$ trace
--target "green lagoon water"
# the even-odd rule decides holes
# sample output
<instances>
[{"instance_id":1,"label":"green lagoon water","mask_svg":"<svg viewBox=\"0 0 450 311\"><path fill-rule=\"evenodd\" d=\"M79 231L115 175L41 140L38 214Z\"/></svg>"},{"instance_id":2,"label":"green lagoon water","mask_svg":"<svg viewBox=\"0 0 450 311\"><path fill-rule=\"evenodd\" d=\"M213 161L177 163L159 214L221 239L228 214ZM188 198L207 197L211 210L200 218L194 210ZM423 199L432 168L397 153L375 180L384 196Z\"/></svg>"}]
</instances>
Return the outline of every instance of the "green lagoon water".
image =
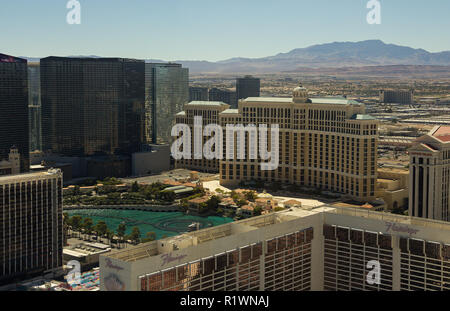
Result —
<instances>
[{"instance_id":1,"label":"green lagoon water","mask_svg":"<svg viewBox=\"0 0 450 311\"><path fill-rule=\"evenodd\" d=\"M233 222L233 219L229 218L215 216L203 217L186 215L180 212L156 212L129 210L95 209L67 210L69 216L79 215L85 218L89 217L93 220L94 224L101 220L105 221L109 229L116 231L120 223L126 224L126 234L130 234L133 227L139 227L142 237L146 237L146 232L155 232L158 240L165 235L169 237L181 234L188 231L188 226L194 222L200 222L200 229L211 227Z\"/></svg>"}]
</instances>

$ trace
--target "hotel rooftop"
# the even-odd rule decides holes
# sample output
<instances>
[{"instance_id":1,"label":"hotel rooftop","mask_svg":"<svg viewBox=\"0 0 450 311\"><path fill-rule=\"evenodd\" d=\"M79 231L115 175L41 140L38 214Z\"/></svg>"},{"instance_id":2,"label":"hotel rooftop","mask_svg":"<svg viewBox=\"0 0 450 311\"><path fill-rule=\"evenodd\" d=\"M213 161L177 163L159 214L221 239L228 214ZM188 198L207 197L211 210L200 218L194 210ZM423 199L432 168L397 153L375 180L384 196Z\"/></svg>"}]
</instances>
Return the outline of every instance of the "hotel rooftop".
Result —
<instances>
[{"instance_id":1,"label":"hotel rooftop","mask_svg":"<svg viewBox=\"0 0 450 311\"><path fill-rule=\"evenodd\" d=\"M296 208L252 218L144 244L124 250L100 256L101 290L185 291L238 290L263 291L290 290L450 290L450 276L447 271L450 266L450 223L346 207L329 207L324 206L309 210ZM381 283L369 284L366 279L370 269L366 268L368 262L374 260L380 263Z\"/></svg>"},{"instance_id":2,"label":"hotel rooftop","mask_svg":"<svg viewBox=\"0 0 450 311\"><path fill-rule=\"evenodd\" d=\"M206 242L215 241L219 243L222 238L238 233L247 232L276 224L288 222L295 219L322 213L356 217L386 222L417 226L436 229L447 233L450 239L450 222L440 221L399 215L395 214L365 210L359 208L332 206L334 207L321 207L310 210L301 208L292 208L288 210L242 220L227 224L180 235L139 245L123 250L112 251L108 257L117 259L128 262L138 261L145 258L172 252L173 250L158 249L158 244L179 244L188 247L198 245Z\"/></svg>"},{"instance_id":3,"label":"hotel rooftop","mask_svg":"<svg viewBox=\"0 0 450 311\"><path fill-rule=\"evenodd\" d=\"M47 171L42 171L29 173L25 173L10 175L0 176L0 184L5 184L17 182L21 182L24 180L29 180L46 179L49 177L61 174L61 171L58 169L50 169Z\"/></svg>"}]
</instances>

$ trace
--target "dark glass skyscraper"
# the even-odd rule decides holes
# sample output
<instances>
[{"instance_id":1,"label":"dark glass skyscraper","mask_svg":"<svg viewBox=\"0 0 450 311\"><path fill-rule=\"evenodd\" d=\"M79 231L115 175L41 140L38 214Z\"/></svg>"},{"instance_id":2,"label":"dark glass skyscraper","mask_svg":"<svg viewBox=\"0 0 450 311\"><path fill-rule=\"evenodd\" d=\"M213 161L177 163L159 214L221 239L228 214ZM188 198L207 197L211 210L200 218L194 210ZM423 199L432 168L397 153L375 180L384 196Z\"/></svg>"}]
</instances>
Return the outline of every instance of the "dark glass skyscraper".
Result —
<instances>
[{"instance_id":1,"label":"dark glass skyscraper","mask_svg":"<svg viewBox=\"0 0 450 311\"><path fill-rule=\"evenodd\" d=\"M33 151L37 150L41 150L41 103L40 80L40 68L39 63L28 63L28 84L29 106L29 132L30 150Z\"/></svg>"},{"instance_id":2,"label":"dark glass skyscraper","mask_svg":"<svg viewBox=\"0 0 450 311\"><path fill-rule=\"evenodd\" d=\"M209 89L206 87L189 87L189 102L196 101L208 101L209 99Z\"/></svg>"},{"instance_id":3,"label":"dark glass skyscraper","mask_svg":"<svg viewBox=\"0 0 450 311\"><path fill-rule=\"evenodd\" d=\"M153 143L167 143L171 141L171 130L175 120L175 115L179 112L183 111L184 107L189 101L189 69L183 68L181 64L169 63L147 63L145 71L146 81L146 129L147 141Z\"/></svg>"},{"instance_id":4,"label":"dark glass skyscraper","mask_svg":"<svg viewBox=\"0 0 450 311\"><path fill-rule=\"evenodd\" d=\"M119 58L78 58L48 57L41 60L42 127L43 147L44 151L50 150L54 153L69 156L124 155L139 151L144 140L145 128L145 91L144 87L145 79L145 61Z\"/></svg>"},{"instance_id":5,"label":"dark glass skyscraper","mask_svg":"<svg viewBox=\"0 0 450 311\"><path fill-rule=\"evenodd\" d=\"M219 101L228 104L233 108L237 108L236 92L231 91L222 89L215 88L211 88L210 90L209 88L209 101Z\"/></svg>"},{"instance_id":6,"label":"dark glass skyscraper","mask_svg":"<svg viewBox=\"0 0 450 311\"><path fill-rule=\"evenodd\" d=\"M240 99L245 99L249 97L260 97L260 80L261 79L250 76L246 76L243 78L237 78L236 83L237 102Z\"/></svg>"},{"instance_id":7,"label":"dark glass skyscraper","mask_svg":"<svg viewBox=\"0 0 450 311\"><path fill-rule=\"evenodd\" d=\"M29 137L28 114L28 100L27 77L27 60L14 57L8 55L0 54L0 161L8 158L12 146L16 146L20 154L20 172L27 172L29 169Z\"/></svg>"},{"instance_id":8,"label":"dark glass skyscraper","mask_svg":"<svg viewBox=\"0 0 450 311\"><path fill-rule=\"evenodd\" d=\"M0 176L0 217L0 276L0 285L9 284L22 279L27 279L49 273L58 273L63 265L63 218L62 197L63 177L60 170L53 169L49 171L8 176Z\"/></svg>"}]
</instances>

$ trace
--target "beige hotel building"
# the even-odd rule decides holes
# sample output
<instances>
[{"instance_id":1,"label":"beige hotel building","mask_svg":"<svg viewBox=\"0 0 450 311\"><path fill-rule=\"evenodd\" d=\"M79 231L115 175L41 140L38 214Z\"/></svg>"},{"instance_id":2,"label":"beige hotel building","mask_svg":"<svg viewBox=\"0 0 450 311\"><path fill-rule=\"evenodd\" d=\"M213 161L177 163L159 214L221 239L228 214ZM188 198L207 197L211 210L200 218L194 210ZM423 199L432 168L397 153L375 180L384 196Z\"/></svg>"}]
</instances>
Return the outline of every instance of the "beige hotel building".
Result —
<instances>
[{"instance_id":1,"label":"beige hotel building","mask_svg":"<svg viewBox=\"0 0 450 311\"><path fill-rule=\"evenodd\" d=\"M298 208L256 217L140 245L100 256L100 290L157 291L297 291L333 291L362 290L372 291L427 290L437 291L450 289L450 224L446 222L349 208L320 207L309 211ZM380 282L368 282L369 272L373 271L373 266L368 266L369 261L378 261Z\"/></svg>"},{"instance_id":2,"label":"beige hotel building","mask_svg":"<svg viewBox=\"0 0 450 311\"><path fill-rule=\"evenodd\" d=\"M450 194L450 126L436 126L427 134L417 139L409 150L410 162L409 209L409 215L419 217L448 221L450 221L450 202L449 198Z\"/></svg>"},{"instance_id":3,"label":"beige hotel building","mask_svg":"<svg viewBox=\"0 0 450 311\"><path fill-rule=\"evenodd\" d=\"M177 116L177 122L192 125L194 116L202 114L204 123L218 123L224 128L223 147L224 155L222 160L183 160L177 161L177 166L201 170L219 167L221 184L225 186L237 186L242 181L261 180L270 182L274 181L316 188L346 194L356 199L368 202L375 199L375 192L377 173L378 122L373 118L365 114L365 106L358 102L341 97L308 98L307 89L298 86L293 92L292 98L258 97L239 100L238 109L231 109L222 103L194 102L185 106L185 110ZM260 170L261 159L250 160L248 135L246 135L246 157L242 160L238 159L236 154L233 160L226 160L226 124L257 125L266 124L269 129L272 124L279 124L279 164L277 170L267 171ZM237 143L236 133L233 141ZM270 147L270 129L268 135Z\"/></svg>"},{"instance_id":4,"label":"beige hotel building","mask_svg":"<svg viewBox=\"0 0 450 311\"><path fill-rule=\"evenodd\" d=\"M62 272L63 234L62 193L63 176L59 169L53 169L45 172L29 173L14 175L0 176L0 285L9 284L17 280L35 277L50 273L55 274Z\"/></svg>"},{"instance_id":5,"label":"beige hotel building","mask_svg":"<svg viewBox=\"0 0 450 311\"><path fill-rule=\"evenodd\" d=\"M219 114L231 107L229 105L222 102L212 101L192 101L184 106L184 110L176 115L175 119L177 124L187 124L190 128L192 137L191 146L192 154L194 151L194 143L193 139L194 133L194 116L202 116L203 126L210 124L219 124ZM208 160L204 158L195 160L193 154L191 159L182 159L175 162L177 168L187 168L195 170L210 172L217 172L219 169L219 160ZM202 146L210 137L202 137Z\"/></svg>"}]
</instances>

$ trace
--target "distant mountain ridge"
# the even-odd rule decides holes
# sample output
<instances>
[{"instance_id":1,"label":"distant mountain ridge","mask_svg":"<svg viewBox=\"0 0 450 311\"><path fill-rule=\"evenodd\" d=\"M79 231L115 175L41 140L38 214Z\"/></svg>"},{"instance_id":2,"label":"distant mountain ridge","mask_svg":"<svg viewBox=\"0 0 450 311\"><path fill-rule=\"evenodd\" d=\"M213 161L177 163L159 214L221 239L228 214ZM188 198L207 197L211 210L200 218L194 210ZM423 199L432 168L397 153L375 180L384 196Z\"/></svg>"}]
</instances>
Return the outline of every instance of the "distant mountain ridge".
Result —
<instances>
[{"instance_id":1,"label":"distant mountain ridge","mask_svg":"<svg viewBox=\"0 0 450 311\"><path fill-rule=\"evenodd\" d=\"M244 58L238 57L216 62L202 61L181 60L173 61L188 67L192 73L266 73L292 71L306 67L311 68L331 68L377 66L405 65L450 66L450 51L434 53L429 52L423 49L416 49L409 47L392 44L387 44L380 40L367 40L356 42L337 42L315 45L308 47L295 49L288 52L261 58ZM161 60L145 60L148 62L164 62Z\"/></svg>"}]
</instances>

